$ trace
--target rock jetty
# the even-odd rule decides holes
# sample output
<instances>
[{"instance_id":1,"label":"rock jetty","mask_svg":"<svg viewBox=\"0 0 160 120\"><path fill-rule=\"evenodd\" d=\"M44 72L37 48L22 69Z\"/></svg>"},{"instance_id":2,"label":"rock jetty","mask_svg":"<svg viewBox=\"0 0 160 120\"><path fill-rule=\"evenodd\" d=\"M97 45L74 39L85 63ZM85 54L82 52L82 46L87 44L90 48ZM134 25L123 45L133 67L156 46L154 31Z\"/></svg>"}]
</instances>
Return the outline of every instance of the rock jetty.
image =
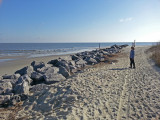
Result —
<instances>
[{"instance_id":1,"label":"rock jetty","mask_svg":"<svg viewBox=\"0 0 160 120\"><path fill-rule=\"evenodd\" d=\"M33 92L37 90L38 89L42 89L48 85L50 84L54 84L54 83L67 80L68 77L78 72L83 68L89 65L93 65L97 64L101 62L105 62L106 60L105 56L110 56L112 55L120 52L122 48L129 46L127 45L114 45L109 48L98 49L96 50L77 53L73 55L70 55L69 59L64 59L60 58L49 61L46 65L44 62L38 62L34 61L28 66L16 71L15 74L11 75L6 75L0 76L0 107L6 107L15 105L18 102L26 100L31 91Z\"/></svg>"}]
</instances>

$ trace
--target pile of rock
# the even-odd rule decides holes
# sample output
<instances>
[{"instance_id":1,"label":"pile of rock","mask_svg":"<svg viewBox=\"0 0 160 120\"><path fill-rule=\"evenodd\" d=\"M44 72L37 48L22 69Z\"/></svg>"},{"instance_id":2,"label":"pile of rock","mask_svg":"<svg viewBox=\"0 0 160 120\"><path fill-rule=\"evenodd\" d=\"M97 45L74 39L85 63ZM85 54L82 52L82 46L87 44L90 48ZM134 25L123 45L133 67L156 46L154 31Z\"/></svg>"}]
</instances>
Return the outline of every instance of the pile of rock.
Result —
<instances>
[{"instance_id":1,"label":"pile of rock","mask_svg":"<svg viewBox=\"0 0 160 120\"><path fill-rule=\"evenodd\" d=\"M36 89L40 87L40 83L42 86L41 86L43 89L43 86L49 84L53 84L53 83L66 80L68 77L85 67L85 66L90 65L99 64L97 63L105 61L104 55L111 56L109 55L114 54L121 51L119 50L121 49L127 46L128 45L124 45L118 46L119 45L114 45L109 48L99 49L100 50L87 51L79 53L72 55L70 55L70 59L64 59L60 58L49 61L46 65L44 62L39 62L33 61L30 66L27 66L21 69L16 71L15 74L11 75L6 75L0 76L0 105L3 106L14 105L18 102L25 100L29 94L32 89L33 92L35 88Z\"/></svg>"}]
</instances>

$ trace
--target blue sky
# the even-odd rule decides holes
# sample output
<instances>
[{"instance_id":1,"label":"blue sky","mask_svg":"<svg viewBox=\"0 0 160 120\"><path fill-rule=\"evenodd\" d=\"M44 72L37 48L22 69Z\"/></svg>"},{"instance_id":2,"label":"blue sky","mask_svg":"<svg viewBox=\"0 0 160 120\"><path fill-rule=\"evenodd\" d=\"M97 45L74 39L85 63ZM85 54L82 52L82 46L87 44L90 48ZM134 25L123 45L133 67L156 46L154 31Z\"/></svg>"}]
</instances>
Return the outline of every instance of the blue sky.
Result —
<instances>
[{"instance_id":1,"label":"blue sky","mask_svg":"<svg viewBox=\"0 0 160 120\"><path fill-rule=\"evenodd\" d=\"M134 41L134 39L138 42L153 42L160 41L160 0L0 0L0 42L21 42L19 43L28 42L91 42L130 42Z\"/></svg>"}]
</instances>

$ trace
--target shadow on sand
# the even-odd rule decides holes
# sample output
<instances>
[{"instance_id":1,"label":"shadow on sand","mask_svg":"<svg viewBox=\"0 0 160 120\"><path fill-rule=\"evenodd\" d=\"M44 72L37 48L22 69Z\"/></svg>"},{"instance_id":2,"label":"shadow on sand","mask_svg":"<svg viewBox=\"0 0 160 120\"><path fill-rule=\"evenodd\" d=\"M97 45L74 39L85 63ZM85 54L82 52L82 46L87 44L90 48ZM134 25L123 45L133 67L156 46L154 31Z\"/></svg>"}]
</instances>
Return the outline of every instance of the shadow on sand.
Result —
<instances>
[{"instance_id":1,"label":"shadow on sand","mask_svg":"<svg viewBox=\"0 0 160 120\"><path fill-rule=\"evenodd\" d=\"M108 69L111 70L125 70L130 68L114 68L112 69Z\"/></svg>"}]
</instances>

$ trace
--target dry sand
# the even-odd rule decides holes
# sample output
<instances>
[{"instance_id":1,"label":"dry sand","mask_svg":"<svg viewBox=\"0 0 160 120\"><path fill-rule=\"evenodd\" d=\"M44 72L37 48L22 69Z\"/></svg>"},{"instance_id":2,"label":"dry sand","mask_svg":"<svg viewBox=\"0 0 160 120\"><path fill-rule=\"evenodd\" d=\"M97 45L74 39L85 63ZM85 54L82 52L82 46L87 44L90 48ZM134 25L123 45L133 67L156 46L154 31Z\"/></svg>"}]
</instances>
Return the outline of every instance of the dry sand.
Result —
<instances>
[{"instance_id":1,"label":"dry sand","mask_svg":"<svg viewBox=\"0 0 160 120\"><path fill-rule=\"evenodd\" d=\"M20 118L24 119L43 120L43 119L50 120L64 119L73 120L160 120L160 73L159 69L155 69L149 60L148 55L144 52L148 47L136 47L136 58L135 56L136 69L129 69L129 57L128 59L130 48L128 47L124 49L124 50L122 55L118 59L118 63L109 64L105 64L98 67L87 68L82 72L75 75L66 80L56 84L48 86L40 92L36 92L32 95L23 104L23 108L19 112L15 113L16 119Z\"/></svg>"}]
</instances>

